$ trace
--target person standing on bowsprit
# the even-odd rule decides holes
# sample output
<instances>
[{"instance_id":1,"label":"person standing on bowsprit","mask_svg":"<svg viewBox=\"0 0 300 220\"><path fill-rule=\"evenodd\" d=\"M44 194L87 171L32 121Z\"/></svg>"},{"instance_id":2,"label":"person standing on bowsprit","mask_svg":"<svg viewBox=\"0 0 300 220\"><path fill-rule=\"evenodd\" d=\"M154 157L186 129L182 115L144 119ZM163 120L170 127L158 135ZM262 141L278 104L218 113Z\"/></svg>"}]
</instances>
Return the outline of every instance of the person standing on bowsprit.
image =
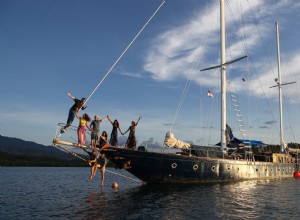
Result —
<instances>
[{"instance_id":1,"label":"person standing on bowsprit","mask_svg":"<svg viewBox=\"0 0 300 220\"><path fill-rule=\"evenodd\" d=\"M135 130L139 122L142 117L139 117L137 121L137 122L132 121L131 124L131 126L123 133L121 134L124 135L129 131L129 135L127 141L125 145L125 149L126 148L134 150L136 147L136 141Z\"/></svg>"},{"instance_id":2,"label":"person standing on bowsprit","mask_svg":"<svg viewBox=\"0 0 300 220\"><path fill-rule=\"evenodd\" d=\"M107 120L107 118L103 118L99 120L99 116L97 115L95 115L93 120L90 125L90 129L92 130L91 135L91 144L93 148L95 148L97 144L98 140L99 142L100 130L100 123L106 120Z\"/></svg>"},{"instance_id":3,"label":"person standing on bowsprit","mask_svg":"<svg viewBox=\"0 0 300 220\"><path fill-rule=\"evenodd\" d=\"M67 94L70 98L74 100L75 103L74 104L70 109L69 112L66 126L62 127L61 131L60 131L62 134L65 133L67 128L70 127L75 117L76 113L81 109L83 110L87 108L87 106L83 106L86 101L85 97L80 100L71 95L71 93L67 93Z\"/></svg>"}]
</instances>

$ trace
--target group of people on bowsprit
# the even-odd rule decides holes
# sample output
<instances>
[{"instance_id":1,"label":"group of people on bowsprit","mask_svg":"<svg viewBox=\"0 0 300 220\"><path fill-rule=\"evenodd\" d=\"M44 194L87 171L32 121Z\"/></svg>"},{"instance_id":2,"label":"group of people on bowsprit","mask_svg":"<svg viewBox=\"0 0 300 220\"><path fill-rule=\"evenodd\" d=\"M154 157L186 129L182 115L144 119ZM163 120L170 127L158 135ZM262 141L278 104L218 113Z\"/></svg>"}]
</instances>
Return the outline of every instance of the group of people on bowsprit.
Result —
<instances>
[{"instance_id":1,"label":"group of people on bowsprit","mask_svg":"<svg viewBox=\"0 0 300 220\"><path fill-rule=\"evenodd\" d=\"M114 147L118 147L118 131L123 135L129 132L128 138L124 148L135 149L136 145L136 141L135 130L139 122L142 117L139 117L137 121L132 121L128 129L123 133L120 128L120 124L116 118L113 122L110 118L108 114L106 118L99 119L98 115L95 115L93 120L90 125L88 124L91 120L90 116L85 113L81 116L78 113L80 109L84 110L88 106L83 106L86 101L85 97L80 100L76 98L69 93L67 95L75 101L74 105L70 108L66 125L61 129L61 133L65 133L68 127L70 127L74 120L75 116L79 119L79 125L77 130L78 138L78 142L79 146L85 145L86 141L86 128L91 131L91 145L95 147L95 146L99 146L100 151L108 147L109 145ZM113 127L110 138L109 143L106 136L108 136L106 131L103 131L100 136L100 123L108 119ZM99 141L99 145L97 144Z\"/></svg>"},{"instance_id":2,"label":"group of people on bowsprit","mask_svg":"<svg viewBox=\"0 0 300 220\"><path fill-rule=\"evenodd\" d=\"M75 101L74 105L70 108L68 116L67 123L61 130L61 134L65 133L68 127L70 127L76 116L79 120L79 125L77 130L78 138L78 145L81 147L85 145L86 141L86 128L91 131L91 142L92 152L88 152L85 148L81 148L90 155L89 164L91 166L91 170L90 181L95 176L98 168L101 169L102 177L102 186L104 183L104 178L105 168L107 161L103 152L98 159L97 151L97 147L100 152L104 149L110 146L117 147L118 145L118 130L124 136L129 130L129 135L126 143L124 148L135 149L136 145L135 129L139 122L141 118L140 116L136 122L132 121L130 127L124 133L121 131L119 123L116 118L113 122L110 118L108 114L106 118L99 119L98 115L95 115L93 120L90 125L88 124L91 120L90 116L85 113L81 116L78 114L80 109L83 110L88 107L84 105L87 99L83 98L80 100L76 98L69 93L66 94ZM111 134L109 142L108 141L108 136L106 131L103 131L100 136L100 123L108 119L111 124L113 128Z\"/></svg>"}]
</instances>

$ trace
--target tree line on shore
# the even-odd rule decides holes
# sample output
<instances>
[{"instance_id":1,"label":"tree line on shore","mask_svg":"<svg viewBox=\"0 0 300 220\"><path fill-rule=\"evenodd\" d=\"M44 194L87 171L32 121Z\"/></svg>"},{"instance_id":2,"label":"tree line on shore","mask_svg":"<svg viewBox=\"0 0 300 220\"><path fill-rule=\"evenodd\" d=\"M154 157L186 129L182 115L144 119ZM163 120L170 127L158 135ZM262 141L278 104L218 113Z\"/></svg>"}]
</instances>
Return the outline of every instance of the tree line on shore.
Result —
<instances>
[{"instance_id":1,"label":"tree line on shore","mask_svg":"<svg viewBox=\"0 0 300 220\"><path fill-rule=\"evenodd\" d=\"M87 162L84 161L76 158L72 160L63 159L45 156L33 156L15 155L7 153L0 151L0 166L31 166L52 167L86 167L88 166Z\"/></svg>"}]
</instances>

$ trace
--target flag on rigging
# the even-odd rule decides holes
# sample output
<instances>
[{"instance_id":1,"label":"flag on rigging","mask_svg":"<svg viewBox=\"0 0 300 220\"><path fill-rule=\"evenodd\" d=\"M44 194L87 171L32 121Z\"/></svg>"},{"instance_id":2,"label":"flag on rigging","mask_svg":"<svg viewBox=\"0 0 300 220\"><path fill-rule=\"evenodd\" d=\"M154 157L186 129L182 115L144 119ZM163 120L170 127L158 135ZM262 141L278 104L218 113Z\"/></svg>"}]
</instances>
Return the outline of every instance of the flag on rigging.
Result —
<instances>
[{"instance_id":1,"label":"flag on rigging","mask_svg":"<svg viewBox=\"0 0 300 220\"><path fill-rule=\"evenodd\" d=\"M214 97L212 93L211 94L210 90L208 90L208 95L207 93L208 97Z\"/></svg>"}]
</instances>

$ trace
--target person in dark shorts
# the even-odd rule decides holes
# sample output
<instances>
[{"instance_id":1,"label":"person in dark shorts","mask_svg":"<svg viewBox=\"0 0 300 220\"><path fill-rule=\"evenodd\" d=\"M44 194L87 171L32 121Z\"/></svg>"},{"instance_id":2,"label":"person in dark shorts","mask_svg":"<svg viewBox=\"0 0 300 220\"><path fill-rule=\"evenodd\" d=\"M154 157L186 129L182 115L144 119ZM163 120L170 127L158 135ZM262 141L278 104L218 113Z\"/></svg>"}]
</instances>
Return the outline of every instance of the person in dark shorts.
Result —
<instances>
[{"instance_id":1,"label":"person in dark shorts","mask_svg":"<svg viewBox=\"0 0 300 220\"><path fill-rule=\"evenodd\" d=\"M94 148L99 140L100 132L100 123L108 119L106 118L102 118L100 121L99 118L97 115L95 115L93 120L90 125L90 128L92 132L91 133L91 144L93 148Z\"/></svg>"},{"instance_id":2,"label":"person in dark shorts","mask_svg":"<svg viewBox=\"0 0 300 220\"><path fill-rule=\"evenodd\" d=\"M98 166L97 161L97 157L98 159L97 153L95 149L92 150L92 152L87 151L86 149L82 148L89 156L89 160L88 163L91 168L91 173L89 179L92 180L96 174Z\"/></svg>"},{"instance_id":3,"label":"person in dark shorts","mask_svg":"<svg viewBox=\"0 0 300 220\"><path fill-rule=\"evenodd\" d=\"M102 153L100 157L99 157L97 162L99 163L97 164L98 168L101 170L102 178L102 185L101 183L102 187L104 185L105 173L106 164L108 163L108 159L105 157L105 153Z\"/></svg>"},{"instance_id":4,"label":"person in dark shorts","mask_svg":"<svg viewBox=\"0 0 300 220\"><path fill-rule=\"evenodd\" d=\"M61 131L60 131L62 134L65 133L67 128L71 126L71 125L74 120L76 113L81 109L83 110L87 108L87 106L83 106L86 101L85 97L80 100L76 98L69 93L66 94L70 97L70 98L74 100L74 105L70 108L67 121L66 126L62 127Z\"/></svg>"}]
</instances>

